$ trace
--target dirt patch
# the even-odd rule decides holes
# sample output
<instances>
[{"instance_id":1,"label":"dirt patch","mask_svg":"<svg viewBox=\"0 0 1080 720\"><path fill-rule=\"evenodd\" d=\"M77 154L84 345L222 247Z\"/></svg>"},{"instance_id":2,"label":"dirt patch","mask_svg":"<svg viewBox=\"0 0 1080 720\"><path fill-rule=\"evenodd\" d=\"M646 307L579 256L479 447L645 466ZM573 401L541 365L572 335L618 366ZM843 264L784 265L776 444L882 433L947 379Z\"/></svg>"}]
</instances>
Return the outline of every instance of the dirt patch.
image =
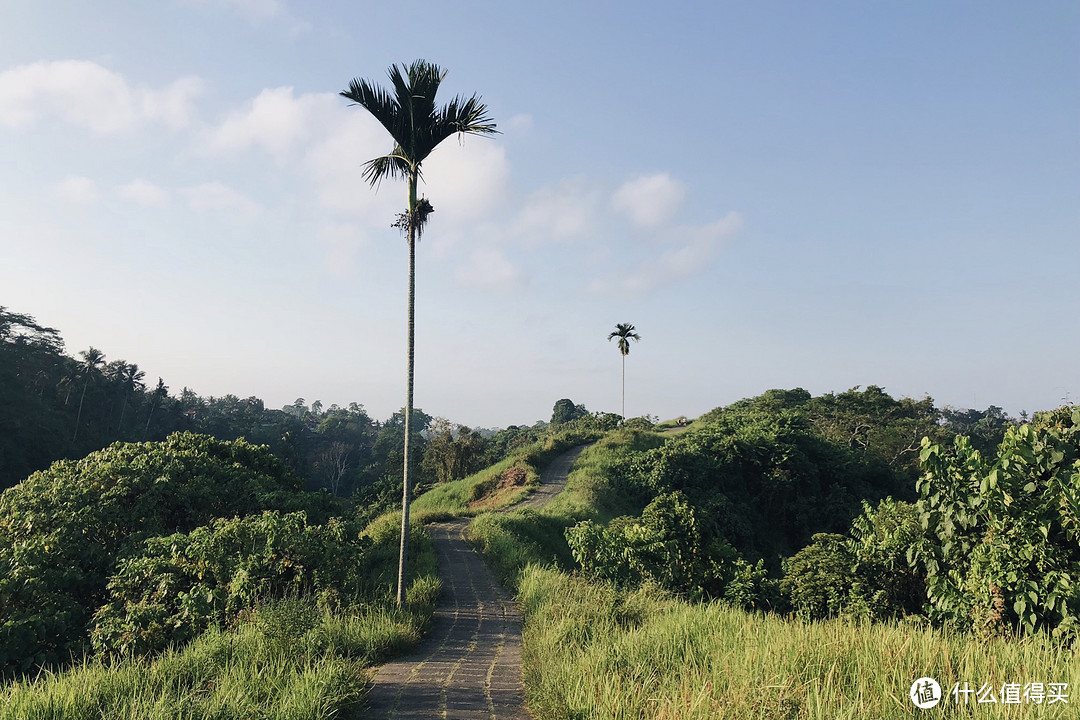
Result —
<instances>
[{"instance_id":1,"label":"dirt patch","mask_svg":"<svg viewBox=\"0 0 1080 720\"><path fill-rule=\"evenodd\" d=\"M473 486L472 493L472 499L468 506L472 510L492 509L508 502L522 490L528 484L528 473L525 468L519 465L515 465L508 468L501 473L490 477Z\"/></svg>"}]
</instances>

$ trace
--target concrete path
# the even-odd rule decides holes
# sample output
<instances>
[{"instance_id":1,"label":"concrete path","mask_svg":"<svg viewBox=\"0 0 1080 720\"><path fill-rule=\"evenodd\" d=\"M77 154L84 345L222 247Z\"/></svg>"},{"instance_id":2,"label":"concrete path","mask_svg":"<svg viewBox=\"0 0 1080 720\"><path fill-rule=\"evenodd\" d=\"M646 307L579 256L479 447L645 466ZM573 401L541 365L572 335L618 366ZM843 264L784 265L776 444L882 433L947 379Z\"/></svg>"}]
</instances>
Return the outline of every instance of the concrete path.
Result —
<instances>
[{"instance_id":1,"label":"concrete path","mask_svg":"<svg viewBox=\"0 0 1080 720\"><path fill-rule=\"evenodd\" d=\"M477 554L467 544L463 535L469 519L429 525L439 562L443 591L429 634L410 655L379 668L374 677L363 717L373 720L495 720L531 718L524 705L521 662L521 617L518 607ZM570 467L584 447L578 447L556 458L542 474L540 487L519 506L541 507L563 490Z\"/></svg>"}]
</instances>

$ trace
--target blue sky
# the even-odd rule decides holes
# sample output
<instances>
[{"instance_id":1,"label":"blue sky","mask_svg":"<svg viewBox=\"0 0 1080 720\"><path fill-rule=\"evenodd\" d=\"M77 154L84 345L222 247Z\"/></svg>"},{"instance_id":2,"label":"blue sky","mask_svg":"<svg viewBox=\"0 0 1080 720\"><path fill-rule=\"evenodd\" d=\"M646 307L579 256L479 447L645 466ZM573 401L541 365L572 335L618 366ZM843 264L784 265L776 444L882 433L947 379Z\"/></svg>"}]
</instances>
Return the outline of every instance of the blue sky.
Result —
<instances>
[{"instance_id":1,"label":"blue sky","mask_svg":"<svg viewBox=\"0 0 1080 720\"><path fill-rule=\"evenodd\" d=\"M293 0L191 0L68 2L12 1L0 13L0 304L61 330L71 355L92 345L179 390L261 397L274 408L293 401L362 402L377 419L404 405L406 246L390 223L406 202L404 185L386 181L377 192L360 179L361 162L391 149L382 127L337 95L356 76L384 82L388 65L425 57L448 69L445 95L480 93L503 134L447 141L426 163L424 191L436 209L418 252L416 403L432 414L486 427L548 419L555 400L567 396L593 410L619 411L620 357L607 335L618 322L633 322L642 336L627 358L627 414L694 415L774 387L803 387L816 394L876 383L895 396L932 396L940 405L1034 411L1080 398L1080 292L1080 6L1073 2L619 3L300 3Z\"/></svg>"}]
</instances>

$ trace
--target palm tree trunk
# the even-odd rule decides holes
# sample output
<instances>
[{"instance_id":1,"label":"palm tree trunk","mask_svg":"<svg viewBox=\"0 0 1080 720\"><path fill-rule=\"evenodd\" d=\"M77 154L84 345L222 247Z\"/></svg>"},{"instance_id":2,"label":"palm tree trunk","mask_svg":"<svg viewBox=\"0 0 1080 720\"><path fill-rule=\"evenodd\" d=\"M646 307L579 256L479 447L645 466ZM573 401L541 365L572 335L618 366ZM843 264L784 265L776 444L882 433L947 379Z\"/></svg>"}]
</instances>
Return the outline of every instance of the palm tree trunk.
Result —
<instances>
[{"instance_id":1,"label":"palm tree trunk","mask_svg":"<svg viewBox=\"0 0 1080 720\"><path fill-rule=\"evenodd\" d=\"M72 441L75 442L77 439L78 432L81 421L81 415L85 398L86 391L89 381L87 381L84 385L77 414L77 417Z\"/></svg>"},{"instance_id":2,"label":"palm tree trunk","mask_svg":"<svg viewBox=\"0 0 1080 720\"><path fill-rule=\"evenodd\" d=\"M397 595L397 602L402 608L406 602L407 563L411 488L410 467L411 423L413 410L414 362L414 316L415 294L415 241L416 237L415 216L417 181L416 175L412 174L409 179L408 232L409 259L408 274L408 326L407 349L407 393L405 409L402 514Z\"/></svg>"},{"instance_id":3,"label":"palm tree trunk","mask_svg":"<svg viewBox=\"0 0 1080 720\"><path fill-rule=\"evenodd\" d=\"M626 418L625 409L625 353L622 356L622 415L624 422Z\"/></svg>"},{"instance_id":4,"label":"palm tree trunk","mask_svg":"<svg viewBox=\"0 0 1080 720\"><path fill-rule=\"evenodd\" d=\"M157 401L156 395L151 405L150 410L148 414L148 418L144 430L144 441L147 436L150 424L152 417Z\"/></svg>"}]
</instances>

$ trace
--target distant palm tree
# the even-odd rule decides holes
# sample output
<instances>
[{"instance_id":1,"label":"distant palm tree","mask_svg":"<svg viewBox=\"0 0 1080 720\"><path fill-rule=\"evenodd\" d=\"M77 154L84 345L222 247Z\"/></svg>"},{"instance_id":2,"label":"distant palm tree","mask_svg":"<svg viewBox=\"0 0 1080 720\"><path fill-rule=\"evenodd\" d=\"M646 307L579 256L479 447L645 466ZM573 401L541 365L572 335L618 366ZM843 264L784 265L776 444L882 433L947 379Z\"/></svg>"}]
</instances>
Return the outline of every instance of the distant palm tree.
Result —
<instances>
[{"instance_id":1,"label":"distant palm tree","mask_svg":"<svg viewBox=\"0 0 1080 720\"><path fill-rule=\"evenodd\" d=\"M104 354L95 348L91 347L79 353L84 360L78 366L78 372L84 382L72 442L76 441L81 420L81 416L87 388L89 384L97 379L101 374L101 369L105 365Z\"/></svg>"},{"instance_id":2,"label":"distant palm tree","mask_svg":"<svg viewBox=\"0 0 1080 720\"><path fill-rule=\"evenodd\" d=\"M622 357L622 416L625 421L626 417L625 410L625 358L629 353L630 349L629 340L640 341L640 336L634 332L635 328L632 324L626 324L620 323L616 325L616 330L609 334L608 339L618 338L618 348Z\"/></svg>"},{"instance_id":3,"label":"distant palm tree","mask_svg":"<svg viewBox=\"0 0 1080 720\"><path fill-rule=\"evenodd\" d=\"M145 372L139 369L136 363L129 364L124 363L120 378L122 390L122 406L120 418L118 426L118 436L122 431L123 421L129 397L134 394L142 392L145 388L145 384L143 380L145 376Z\"/></svg>"},{"instance_id":4,"label":"distant palm tree","mask_svg":"<svg viewBox=\"0 0 1080 720\"><path fill-rule=\"evenodd\" d=\"M390 66L388 74L393 87L390 92L363 79L354 79L347 90L340 93L371 113L391 135L395 146L389 154L365 162L364 177L375 187L384 177L400 177L408 181L408 210L394 224L406 233L409 247L408 291L407 390L404 422L403 506L397 596L399 606L405 603L406 563L411 485L409 469L411 426L413 406L414 350L415 245L433 208L426 198L417 198L417 187L421 174L421 164L442 141L455 134L492 134L497 132L485 106L475 94L471 98L454 97L449 104L439 108L435 105L436 94L446 73L436 65L423 60L416 60L407 67Z\"/></svg>"},{"instance_id":5,"label":"distant palm tree","mask_svg":"<svg viewBox=\"0 0 1080 720\"><path fill-rule=\"evenodd\" d=\"M152 417L155 409L164 398L168 397L168 387L164 384L163 379L159 377L156 387L152 393L151 404L143 434L144 439L147 437Z\"/></svg>"}]
</instances>

